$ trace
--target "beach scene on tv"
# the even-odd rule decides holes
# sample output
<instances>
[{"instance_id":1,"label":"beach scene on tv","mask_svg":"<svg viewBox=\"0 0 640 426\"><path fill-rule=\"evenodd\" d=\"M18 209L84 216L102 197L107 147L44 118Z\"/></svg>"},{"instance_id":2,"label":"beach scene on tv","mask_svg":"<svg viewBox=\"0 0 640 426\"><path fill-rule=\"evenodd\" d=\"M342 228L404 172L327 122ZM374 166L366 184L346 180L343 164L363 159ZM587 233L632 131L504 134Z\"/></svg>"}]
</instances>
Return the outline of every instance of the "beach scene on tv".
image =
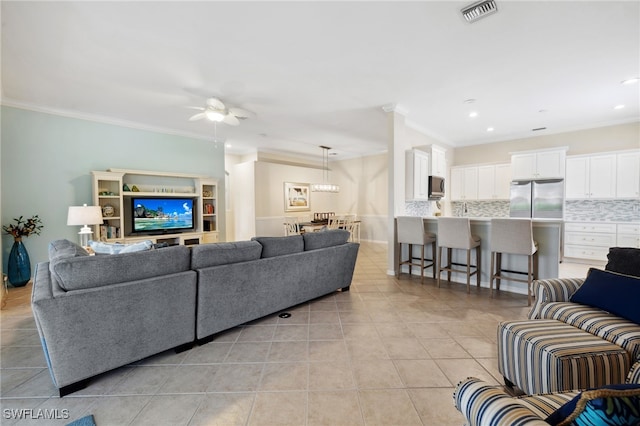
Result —
<instances>
[{"instance_id":1,"label":"beach scene on tv","mask_svg":"<svg viewBox=\"0 0 640 426\"><path fill-rule=\"evenodd\" d=\"M150 231L193 228L193 200L189 199L168 199L135 199L133 204L134 230L138 232L143 231Z\"/></svg>"}]
</instances>

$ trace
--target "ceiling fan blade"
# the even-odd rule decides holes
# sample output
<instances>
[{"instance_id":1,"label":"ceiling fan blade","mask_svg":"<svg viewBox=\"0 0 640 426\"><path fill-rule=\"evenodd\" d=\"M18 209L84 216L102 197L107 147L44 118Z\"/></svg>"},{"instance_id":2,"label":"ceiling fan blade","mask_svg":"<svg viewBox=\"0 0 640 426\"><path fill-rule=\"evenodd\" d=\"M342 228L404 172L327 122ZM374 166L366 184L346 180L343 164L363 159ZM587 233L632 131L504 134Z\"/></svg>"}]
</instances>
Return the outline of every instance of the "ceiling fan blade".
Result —
<instances>
[{"instance_id":1,"label":"ceiling fan blade","mask_svg":"<svg viewBox=\"0 0 640 426\"><path fill-rule=\"evenodd\" d=\"M242 108L235 107L231 107L230 109L229 107L229 114L239 118L247 118L254 117L256 113L249 111Z\"/></svg>"},{"instance_id":2,"label":"ceiling fan blade","mask_svg":"<svg viewBox=\"0 0 640 426\"><path fill-rule=\"evenodd\" d=\"M205 113L204 112L202 113L198 113L194 115L189 118L189 121L195 121L200 120L206 117Z\"/></svg>"},{"instance_id":3,"label":"ceiling fan blade","mask_svg":"<svg viewBox=\"0 0 640 426\"><path fill-rule=\"evenodd\" d=\"M224 110L225 106L223 102L216 98L212 97L207 99L206 102L207 105L217 110Z\"/></svg>"},{"instance_id":4,"label":"ceiling fan blade","mask_svg":"<svg viewBox=\"0 0 640 426\"><path fill-rule=\"evenodd\" d=\"M185 108L190 109L198 110L200 111L204 111L207 109L203 107L191 106L185 106Z\"/></svg>"},{"instance_id":5,"label":"ceiling fan blade","mask_svg":"<svg viewBox=\"0 0 640 426\"><path fill-rule=\"evenodd\" d=\"M230 114L228 114L224 117L223 122L229 125L236 126L240 125L239 124L239 119L234 116Z\"/></svg>"}]
</instances>

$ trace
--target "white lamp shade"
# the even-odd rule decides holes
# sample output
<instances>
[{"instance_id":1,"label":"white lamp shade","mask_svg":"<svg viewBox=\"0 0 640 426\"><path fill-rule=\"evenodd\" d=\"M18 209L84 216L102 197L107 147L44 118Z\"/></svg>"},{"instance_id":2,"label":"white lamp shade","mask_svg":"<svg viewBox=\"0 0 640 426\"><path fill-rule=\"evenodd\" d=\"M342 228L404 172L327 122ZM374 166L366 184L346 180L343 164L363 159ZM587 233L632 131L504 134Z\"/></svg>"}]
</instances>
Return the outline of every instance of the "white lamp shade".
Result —
<instances>
[{"instance_id":1,"label":"white lamp shade","mask_svg":"<svg viewBox=\"0 0 640 426\"><path fill-rule=\"evenodd\" d=\"M100 206L87 206L86 204L82 206L70 206L68 212L67 225L71 226L76 225L95 225L103 223L102 210Z\"/></svg>"}]
</instances>

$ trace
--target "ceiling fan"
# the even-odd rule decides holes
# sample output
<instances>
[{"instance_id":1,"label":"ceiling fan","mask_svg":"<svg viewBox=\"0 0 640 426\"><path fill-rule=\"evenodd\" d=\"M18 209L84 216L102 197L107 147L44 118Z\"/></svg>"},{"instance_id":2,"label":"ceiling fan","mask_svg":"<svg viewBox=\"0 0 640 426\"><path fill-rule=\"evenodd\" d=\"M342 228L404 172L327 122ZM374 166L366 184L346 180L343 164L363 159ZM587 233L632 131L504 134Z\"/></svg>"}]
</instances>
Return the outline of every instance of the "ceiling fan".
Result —
<instances>
[{"instance_id":1,"label":"ceiling fan","mask_svg":"<svg viewBox=\"0 0 640 426\"><path fill-rule=\"evenodd\" d=\"M243 120L252 116L254 114L242 108L234 107L228 107L219 99L215 97L211 97L206 100L206 107L188 107L202 111L190 117L188 121L197 121L205 118L214 122L222 122L229 125L235 126L239 125L240 120Z\"/></svg>"}]
</instances>

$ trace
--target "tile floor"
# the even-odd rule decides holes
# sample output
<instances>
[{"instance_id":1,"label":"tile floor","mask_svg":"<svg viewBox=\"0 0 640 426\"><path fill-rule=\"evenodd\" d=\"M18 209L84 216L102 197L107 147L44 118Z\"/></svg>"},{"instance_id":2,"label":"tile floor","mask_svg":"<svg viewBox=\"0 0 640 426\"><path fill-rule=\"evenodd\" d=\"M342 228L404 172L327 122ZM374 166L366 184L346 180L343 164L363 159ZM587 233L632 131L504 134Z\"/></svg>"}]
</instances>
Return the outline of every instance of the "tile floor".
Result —
<instances>
[{"instance_id":1,"label":"tile floor","mask_svg":"<svg viewBox=\"0 0 640 426\"><path fill-rule=\"evenodd\" d=\"M464 285L446 283L439 290L432 279L421 280L403 275L400 280L386 275L386 245L365 242L361 245L351 291L333 294L289 310L293 316L285 320L273 315L223 333L210 343L179 354L169 351L97 377L83 390L59 399L46 367L30 306L31 286L10 290L6 305L0 312L1 425L61 425L92 413L98 426L125 425L461 425L462 417L452 405L452 391L457 381L474 375L494 384L501 383L496 360L496 326L499 321L527 317L526 296L504 292L492 300L487 289L473 289L469 296ZM45 413L57 415L58 420L26 419L18 420L13 417L20 409L34 417Z\"/></svg>"}]
</instances>

